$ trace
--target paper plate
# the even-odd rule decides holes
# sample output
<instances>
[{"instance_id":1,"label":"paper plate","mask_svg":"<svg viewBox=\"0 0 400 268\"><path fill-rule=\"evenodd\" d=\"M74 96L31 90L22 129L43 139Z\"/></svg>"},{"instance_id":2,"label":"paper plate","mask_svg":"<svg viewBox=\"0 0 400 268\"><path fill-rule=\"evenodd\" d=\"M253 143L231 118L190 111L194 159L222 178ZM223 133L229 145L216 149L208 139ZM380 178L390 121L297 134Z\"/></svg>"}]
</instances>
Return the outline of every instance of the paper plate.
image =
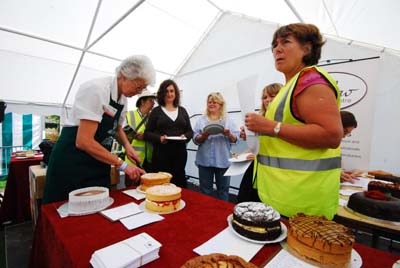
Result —
<instances>
[{"instance_id":1,"label":"paper plate","mask_svg":"<svg viewBox=\"0 0 400 268\"><path fill-rule=\"evenodd\" d=\"M206 132L211 135L214 135L218 134L223 133L224 130L224 126L223 126L219 124L210 124L206 126L205 126L203 130L205 132Z\"/></svg>"},{"instance_id":2,"label":"paper plate","mask_svg":"<svg viewBox=\"0 0 400 268\"><path fill-rule=\"evenodd\" d=\"M241 154L236 157L231 157L233 158L228 159L228 161L233 163L236 162L253 161L246 158L248 157L248 156L252 154L253 153L244 153L246 154Z\"/></svg>"},{"instance_id":3,"label":"paper plate","mask_svg":"<svg viewBox=\"0 0 400 268\"><path fill-rule=\"evenodd\" d=\"M169 140L186 140L187 138L179 136L167 136L166 139Z\"/></svg>"},{"instance_id":4,"label":"paper plate","mask_svg":"<svg viewBox=\"0 0 400 268\"><path fill-rule=\"evenodd\" d=\"M145 200L140 203L139 206L139 207L142 211L157 214L169 214L177 212L181 210L185 207L186 204L184 200L181 199L180 202L180 206L176 210L167 212L160 212L152 211L148 210L145 206Z\"/></svg>"},{"instance_id":5,"label":"paper plate","mask_svg":"<svg viewBox=\"0 0 400 268\"><path fill-rule=\"evenodd\" d=\"M237 236L242 239L253 243L262 244L266 244L277 243L283 241L287 236L287 229L286 225L281 222L280 221L282 231L280 236L273 240L266 240L260 241L262 240L256 240L248 238L240 234L233 228L232 223L232 221L233 217L231 213L227 218L229 229Z\"/></svg>"},{"instance_id":6,"label":"paper plate","mask_svg":"<svg viewBox=\"0 0 400 268\"><path fill-rule=\"evenodd\" d=\"M113 205L114 199L110 197L109 197L106 203L101 207L95 210L85 211L69 211L68 205L69 203L67 202L62 205L58 208L59 212L65 215L72 216L80 216L93 214L105 209L111 205L112 203Z\"/></svg>"}]
</instances>

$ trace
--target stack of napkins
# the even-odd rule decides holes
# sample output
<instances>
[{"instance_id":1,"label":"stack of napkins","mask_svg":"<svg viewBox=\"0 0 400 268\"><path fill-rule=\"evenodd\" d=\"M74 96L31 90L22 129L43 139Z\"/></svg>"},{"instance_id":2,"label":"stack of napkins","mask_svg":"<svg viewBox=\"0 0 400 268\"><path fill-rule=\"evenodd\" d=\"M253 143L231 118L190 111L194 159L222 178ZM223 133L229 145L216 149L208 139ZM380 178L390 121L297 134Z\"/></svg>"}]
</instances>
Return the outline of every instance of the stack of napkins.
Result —
<instances>
[{"instance_id":1,"label":"stack of napkins","mask_svg":"<svg viewBox=\"0 0 400 268\"><path fill-rule=\"evenodd\" d=\"M146 233L142 233L128 239L98 250L93 253L91 258L90 263L94 268L122 268L124 267L135 268L139 267L156 259L159 258L159 251L161 244L156 240Z\"/></svg>"}]
</instances>

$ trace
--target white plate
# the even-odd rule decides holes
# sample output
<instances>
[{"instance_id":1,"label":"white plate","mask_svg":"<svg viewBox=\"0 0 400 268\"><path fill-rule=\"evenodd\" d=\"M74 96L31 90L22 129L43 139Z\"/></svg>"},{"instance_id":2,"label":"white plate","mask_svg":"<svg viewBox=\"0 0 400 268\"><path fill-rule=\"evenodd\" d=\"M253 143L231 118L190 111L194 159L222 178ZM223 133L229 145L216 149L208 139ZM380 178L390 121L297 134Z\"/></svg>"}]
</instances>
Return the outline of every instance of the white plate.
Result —
<instances>
[{"instance_id":1,"label":"white plate","mask_svg":"<svg viewBox=\"0 0 400 268\"><path fill-rule=\"evenodd\" d=\"M350 262L349 268L358 268L362 267L362 259L358 252L353 248L351 253ZM311 260L305 259L298 257L297 252L293 252L292 250L288 248L287 242L281 242L280 244L282 247L284 249L290 253L290 254L304 262L311 264L314 266L318 267L318 263L315 262Z\"/></svg>"},{"instance_id":2,"label":"white plate","mask_svg":"<svg viewBox=\"0 0 400 268\"><path fill-rule=\"evenodd\" d=\"M219 134L224 132L224 127L222 125L218 124L210 124L208 125L203 128L203 131L209 133L210 135L214 135Z\"/></svg>"},{"instance_id":3,"label":"white plate","mask_svg":"<svg viewBox=\"0 0 400 268\"><path fill-rule=\"evenodd\" d=\"M394 263L392 267L393 268L400 268L400 259Z\"/></svg>"},{"instance_id":4,"label":"white plate","mask_svg":"<svg viewBox=\"0 0 400 268\"><path fill-rule=\"evenodd\" d=\"M246 154L241 154L237 156L239 157L235 157L228 159L230 162L237 162L252 161L252 160L247 159L248 156L252 154L253 153L244 153Z\"/></svg>"},{"instance_id":5,"label":"white plate","mask_svg":"<svg viewBox=\"0 0 400 268\"><path fill-rule=\"evenodd\" d=\"M268 244L280 242L286 238L287 236L287 229L286 225L281 222L280 221L282 231L280 236L273 240L267 240L263 241L251 239L241 235L242 234L237 233L237 232L232 226L232 222L233 216L231 213L227 218L229 229L236 235L244 240L255 243L260 244Z\"/></svg>"},{"instance_id":6,"label":"white plate","mask_svg":"<svg viewBox=\"0 0 400 268\"><path fill-rule=\"evenodd\" d=\"M60 206L58 209L59 212L65 215L72 216L80 216L93 214L105 209L111 205L112 203L113 205L114 199L110 197L109 197L106 204L102 207L99 208L95 210L86 211L72 212L74 211L70 212L69 213L68 206L69 203L67 202Z\"/></svg>"},{"instance_id":7,"label":"white plate","mask_svg":"<svg viewBox=\"0 0 400 268\"><path fill-rule=\"evenodd\" d=\"M148 210L145 206L145 202L146 202L145 200L140 203L139 206L139 207L142 211L151 213L160 214L169 214L177 212L183 209L185 206L186 205L184 200L181 199L179 208L176 208L178 209L173 211L167 212L157 212Z\"/></svg>"},{"instance_id":8,"label":"white plate","mask_svg":"<svg viewBox=\"0 0 400 268\"><path fill-rule=\"evenodd\" d=\"M169 140L186 140L187 138L186 137L176 136L167 136L166 139Z\"/></svg>"}]
</instances>

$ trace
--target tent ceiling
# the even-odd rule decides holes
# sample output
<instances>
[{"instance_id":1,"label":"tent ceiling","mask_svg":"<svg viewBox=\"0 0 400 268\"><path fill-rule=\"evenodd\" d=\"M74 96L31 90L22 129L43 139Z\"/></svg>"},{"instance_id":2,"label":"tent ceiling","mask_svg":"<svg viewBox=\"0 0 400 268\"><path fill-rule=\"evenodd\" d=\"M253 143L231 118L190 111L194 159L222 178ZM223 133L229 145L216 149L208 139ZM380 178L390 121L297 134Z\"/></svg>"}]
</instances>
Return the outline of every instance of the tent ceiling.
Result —
<instances>
[{"instance_id":1,"label":"tent ceiling","mask_svg":"<svg viewBox=\"0 0 400 268\"><path fill-rule=\"evenodd\" d=\"M397 13L400 9L400 0L361 0L276 0L272 1L258 0L150 0L146 1L126 0L68 0L43 0L35 1L13 0L1 0L0 5L0 71L2 75L0 82L1 98L8 101L62 104L72 104L75 93L81 82L95 77L112 74L118 61L132 54L145 54L151 57L157 70L158 83L176 72L197 43L223 11L232 11L263 20L283 24L302 21L316 24L324 33L377 46L379 50L386 48L400 54L400 35L393 34L391 29L400 24L400 18Z\"/></svg>"}]
</instances>

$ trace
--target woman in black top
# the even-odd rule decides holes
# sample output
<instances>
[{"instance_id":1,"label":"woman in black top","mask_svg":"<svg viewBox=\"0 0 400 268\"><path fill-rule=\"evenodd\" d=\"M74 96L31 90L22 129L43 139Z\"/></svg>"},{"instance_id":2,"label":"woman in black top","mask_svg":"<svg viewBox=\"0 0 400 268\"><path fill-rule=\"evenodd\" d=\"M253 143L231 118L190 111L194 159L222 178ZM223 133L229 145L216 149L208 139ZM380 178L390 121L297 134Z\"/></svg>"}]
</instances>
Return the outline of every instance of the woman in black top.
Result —
<instances>
[{"instance_id":1,"label":"woman in black top","mask_svg":"<svg viewBox=\"0 0 400 268\"><path fill-rule=\"evenodd\" d=\"M157 93L157 98L159 106L155 107L149 117L144 135L145 139L153 143L153 163L152 172L162 171L171 173L173 175L171 182L178 186L186 188L187 184L185 172L185 168L187 159L186 143L190 141L193 135L192 129L187 111L183 107L179 106L180 102L180 98L179 89L176 83L172 80L167 79L161 83Z\"/></svg>"}]
</instances>

